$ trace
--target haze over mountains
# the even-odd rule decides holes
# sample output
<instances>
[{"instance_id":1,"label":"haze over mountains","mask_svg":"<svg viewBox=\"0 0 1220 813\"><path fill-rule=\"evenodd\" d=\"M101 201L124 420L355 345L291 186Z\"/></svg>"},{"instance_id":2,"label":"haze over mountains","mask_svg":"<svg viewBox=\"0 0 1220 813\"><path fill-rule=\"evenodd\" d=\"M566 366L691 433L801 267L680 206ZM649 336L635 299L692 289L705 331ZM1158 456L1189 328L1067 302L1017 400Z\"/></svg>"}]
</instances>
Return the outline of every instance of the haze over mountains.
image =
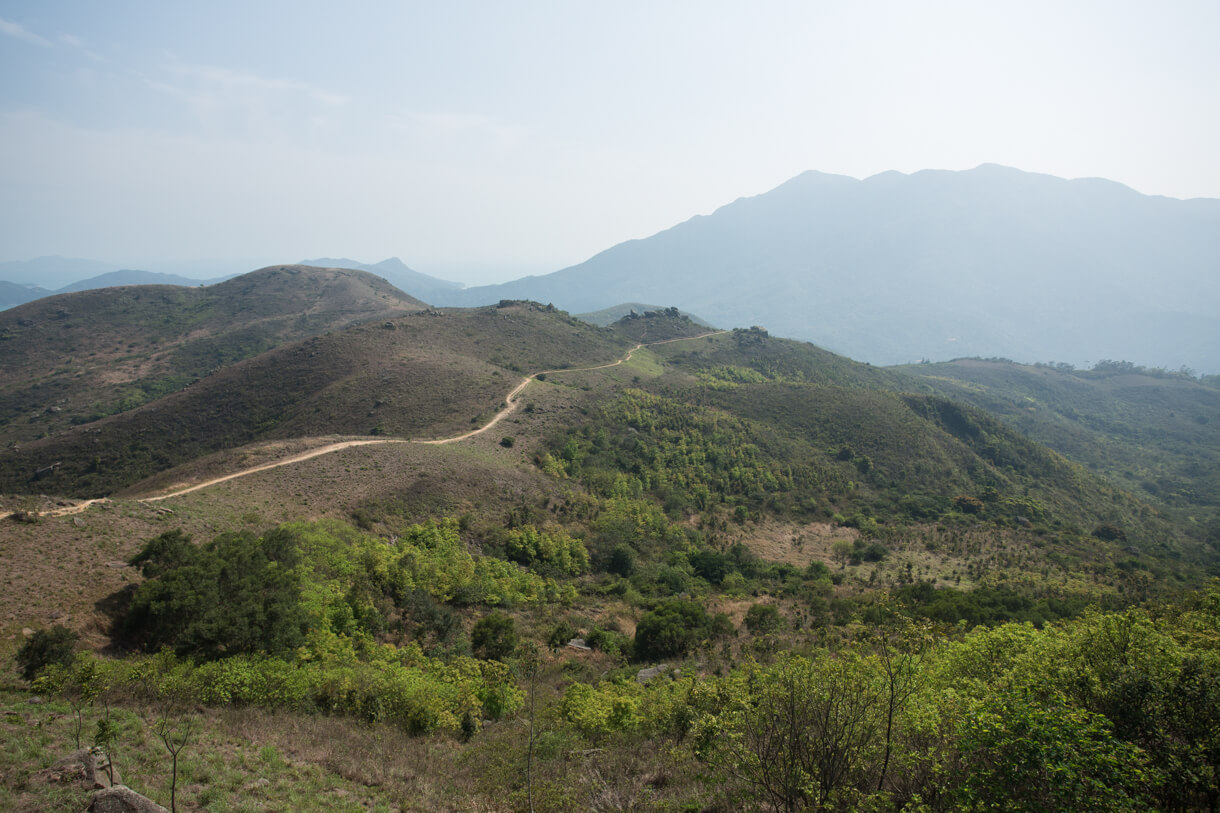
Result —
<instances>
[{"instance_id":1,"label":"haze over mountains","mask_svg":"<svg viewBox=\"0 0 1220 813\"><path fill-rule=\"evenodd\" d=\"M406 293L439 307L484 305L504 299L533 299L575 313L598 311L635 301L672 305L721 327L765 326L777 334L807 340L858 360L886 364L976 356L1087 364L1108 358L1209 373L1220 372L1220 200L1152 197L1103 179L1068 180L992 165L961 172L927 170L909 175L889 172L863 180L809 171L762 195L742 199L647 238L619 244L578 265L546 275L472 288L417 272L394 257L372 265L349 259L324 258L304 261L305 265L359 269L381 276ZM33 298L33 291L0 287L0 306ZM90 279L88 287L155 281L108 277ZM0 264L0 278L22 283L9 272L17 263Z\"/></svg>"},{"instance_id":2,"label":"haze over mountains","mask_svg":"<svg viewBox=\"0 0 1220 813\"><path fill-rule=\"evenodd\" d=\"M300 265L329 268L337 268L366 271L382 277L401 290L427 302L444 299L445 295L463 288L462 283L444 280L421 273L408 267L398 257L392 257L375 264L367 264L345 258L323 258L301 261Z\"/></svg>"},{"instance_id":3,"label":"haze over mountains","mask_svg":"<svg viewBox=\"0 0 1220 813\"><path fill-rule=\"evenodd\" d=\"M41 257L30 261L0 263L0 309L5 309L56 294L129 285L171 285L192 287L222 282L228 276L205 280L190 278L175 274L131 269L120 269L97 261L55 257ZM60 285L54 290L47 289L47 285ZM81 279L82 273L91 275Z\"/></svg>"},{"instance_id":4,"label":"haze over mountains","mask_svg":"<svg viewBox=\"0 0 1220 813\"><path fill-rule=\"evenodd\" d=\"M763 324L776 333L811 341L856 359L882 364L977 355L1079 363L1109 358L1173 367L1184 365L1211 372L1220 369L1220 200L1150 197L1105 179L1068 180L985 164L971 171L889 172L863 180L808 171L762 196L745 198L646 239L624 242L578 265L548 275L459 291L435 304L477 304L504 298L532 298L575 312L596 310L627 300L666 302L726 327Z\"/></svg>"}]
</instances>

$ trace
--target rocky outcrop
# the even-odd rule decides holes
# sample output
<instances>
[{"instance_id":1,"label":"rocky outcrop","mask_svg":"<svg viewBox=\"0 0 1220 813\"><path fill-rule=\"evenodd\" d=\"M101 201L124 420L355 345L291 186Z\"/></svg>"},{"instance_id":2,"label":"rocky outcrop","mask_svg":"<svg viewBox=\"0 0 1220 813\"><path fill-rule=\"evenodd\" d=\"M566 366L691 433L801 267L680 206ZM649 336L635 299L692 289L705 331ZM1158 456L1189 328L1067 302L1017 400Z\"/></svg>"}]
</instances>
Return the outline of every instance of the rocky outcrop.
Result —
<instances>
[{"instance_id":1,"label":"rocky outcrop","mask_svg":"<svg viewBox=\"0 0 1220 813\"><path fill-rule=\"evenodd\" d=\"M102 790L94 794L91 804L87 809L87 813L169 813L167 809L138 793L124 786L116 786Z\"/></svg>"},{"instance_id":2,"label":"rocky outcrop","mask_svg":"<svg viewBox=\"0 0 1220 813\"><path fill-rule=\"evenodd\" d=\"M87 789L105 789L111 787L108 755L99 747L79 750L56 762L50 767L34 774L33 781L49 784L65 784L76 783ZM122 782L117 768L113 769L114 785Z\"/></svg>"}]
</instances>

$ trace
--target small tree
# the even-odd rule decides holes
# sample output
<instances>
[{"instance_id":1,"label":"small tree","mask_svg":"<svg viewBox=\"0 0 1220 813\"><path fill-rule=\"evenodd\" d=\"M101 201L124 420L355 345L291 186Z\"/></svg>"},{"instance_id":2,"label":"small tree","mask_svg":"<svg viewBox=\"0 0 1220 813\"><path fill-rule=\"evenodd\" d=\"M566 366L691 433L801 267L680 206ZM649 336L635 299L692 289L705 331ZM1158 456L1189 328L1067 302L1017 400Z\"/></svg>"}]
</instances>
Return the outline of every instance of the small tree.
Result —
<instances>
[{"instance_id":1,"label":"small tree","mask_svg":"<svg viewBox=\"0 0 1220 813\"><path fill-rule=\"evenodd\" d=\"M878 731L881 695L871 666L851 652L835 656L825 655L812 659L789 655L767 669L745 670L732 678L714 704L717 710L696 724L697 755L757 789L778 811L820 809L846 800L855 792L867 792Z\"/></svg>"},{"instance_id":2,"label":"small tree","mask_svg":"<svg viewBox=\"0 0 1220 813\"><path fill-rule=\"evenodd\" d=\"M171 813L176 813L176 786L179 754L188 746L196 731L197 721L194 715L181 716L181 709L187 696L186 688L171 679L162 689L162 695L157 722L153 725L153 730L172 757L171 788Z\"/></svg>"},{"instance_id":3,"label":"small tree","mask_svg":"<svg viewBox=\"0 0 1220 813\"><path fill-rule=\"evenodd\" d=\"M526 766L528 803L530 812L534 812L532 773L532 765L535 742L535 714L536 682L541 663L540 653L532 643L521 644L517 652L518 660L518 667L523 677L528 679L528 713L529 719Z\"/></svg>"},{"instance_id":4,"label":"small tree","mask_svg":"<svg viewBox=\"0 0 1220 813\"><path fill-rule=\"evenodd\" d=\"M102 749L106 755L106 762L105 767L110 783L114 784L114 759L120 732L117 723L111 719L111 711L110 704L107 700L104 704L104 716L97 720L93 741L93 745Z\"/></svg>"},{"instance_id":5,"label":"small tree","mask_svg":"<svg viewBox=\"0 0 1220 813\"><path fill-rule=\"evenodd\" d=\"M73 710L75 747L80 749L84 709L93 705L103 689L103 674L96 660L86 653L80 653L75 658L71 665L66 667L61 664L53 664L35 681L36 690L57 694L66 700Z\"/></svg>"}]
</instances>

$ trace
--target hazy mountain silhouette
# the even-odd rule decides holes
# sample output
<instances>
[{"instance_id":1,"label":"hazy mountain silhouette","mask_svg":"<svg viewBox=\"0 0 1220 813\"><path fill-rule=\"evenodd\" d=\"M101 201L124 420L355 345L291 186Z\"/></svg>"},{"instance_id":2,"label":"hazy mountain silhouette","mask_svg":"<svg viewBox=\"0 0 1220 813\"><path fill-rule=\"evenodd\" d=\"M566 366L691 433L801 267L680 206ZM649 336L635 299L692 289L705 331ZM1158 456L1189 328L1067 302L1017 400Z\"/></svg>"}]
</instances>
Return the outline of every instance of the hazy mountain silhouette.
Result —
<instances>
[{"instance_id":1,"label":"hazy mountain silhouette","mask_svg":"<svg viewBox=\"0 0 1220 813\"><path fill-rule=\"evenodd\" d=\"M127 269L111 272L77 282L59 289L56 293L65 293L128 285L175 285L191 287L218 282L222 280L201 280L184 277L174 274Z\"/></svg>"},{"instance_id":2,"label":"hazy mountain silhouette","mask_svg":"<svg viewBox=\"0 0 1220 813\"><path fill-rule=\"evenodd\" d=\"M366 271L382 277L400 290L412 296L430 303L436 298L443 298L463 289L463 284L436 278L411 269L395 256L374 264L367 264L345 258L323 258L302 261L301 264L318 267L340 268Z\"/></svg>"},{"instance_id":3,"label":"hazy mountain silhouette","mask_svg":"<svg viewBox=\"0 0 1220 813\"><path fill-rule=\"evenodd\" d=\"M1068 180L987 164L969 171L889 172L861 180L809 171L760 196L740 199L708 216L699 216L649 238L619 244L581 264L548 275L447 293L433 304L475 304L527 297L575 312L593 311L627 301L668 302L724 327L762 324L776 333L805 339L857 359L884 364L975 355L1080 362L1112 358L1175 368L1183 364L1209 372L1220 372L1220 200L1153 198L1111 181L1096 179Z\"/></svg>"},{"instance_id":4,"label":"hazy mountain silhouette","mask_svg":"<svg viewBox=\"0 0 1220 813\"><path fill-rule=\"evenodd\" d=\"M12 307L50 295L52 292L34 285L28 285L0 280L0 310Z\"/></svg>"},{"instance_id":5,"label":"hazy mountain silhouette","mask_svg":"<svg viewBox=\"0 0 1220 813\"><path fill-rule=\"evenodd\" d=\"M95 260L54 256L43 256L28 260L0 262L0 279L19 284L37 286L51 292L84 279L120 270L119 266Z\"/></svg>"},{"instance_id":6,"label":"hazy mountain silhouette","mask_svg":"<svg viewBox=\"0 0 1220 813\"><path fill-rule=\"evenodd\" d=\"M130 285L173 285L189 287L219 283L236 275L206 280L188 278L174 274L128 269L107 272L77 281L54 290L49 290L41 286L0 280L0 310L6 309L51 295ZM29 278L19 270L24 267L28 270L32 267L36 273L39 263L43 260L55 260L59 258L41 258L25 263L5 263L0 267L17 268L17 277ZM63 269L83 269L105 264L84 260L73 260L69 266L59 266ZM51 274L52 279L61 278L56 274Z\"/></svg>"}]
</instances>

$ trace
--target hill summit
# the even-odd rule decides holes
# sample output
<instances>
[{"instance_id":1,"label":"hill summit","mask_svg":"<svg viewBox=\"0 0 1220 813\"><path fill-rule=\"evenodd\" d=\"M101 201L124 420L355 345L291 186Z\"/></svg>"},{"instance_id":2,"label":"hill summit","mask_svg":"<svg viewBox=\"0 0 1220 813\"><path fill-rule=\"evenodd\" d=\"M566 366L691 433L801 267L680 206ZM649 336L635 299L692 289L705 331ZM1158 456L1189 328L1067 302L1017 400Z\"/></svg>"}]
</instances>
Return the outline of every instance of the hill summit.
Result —
<instances>
[{"instance_id":1,"label":"hill summit","mask_svg":"<svg viewBox=\"0 0 1220 813\"><path fill-rule=\"evenodd\" d=\"M289 265L264 268L206 288L140 284L49 296L0 313L0 440L20 443L131 408L179 390L225 366L279 346L354 324L415 312L426 306L372 274L360 271Z\"/></svg>"}]
</instances>

